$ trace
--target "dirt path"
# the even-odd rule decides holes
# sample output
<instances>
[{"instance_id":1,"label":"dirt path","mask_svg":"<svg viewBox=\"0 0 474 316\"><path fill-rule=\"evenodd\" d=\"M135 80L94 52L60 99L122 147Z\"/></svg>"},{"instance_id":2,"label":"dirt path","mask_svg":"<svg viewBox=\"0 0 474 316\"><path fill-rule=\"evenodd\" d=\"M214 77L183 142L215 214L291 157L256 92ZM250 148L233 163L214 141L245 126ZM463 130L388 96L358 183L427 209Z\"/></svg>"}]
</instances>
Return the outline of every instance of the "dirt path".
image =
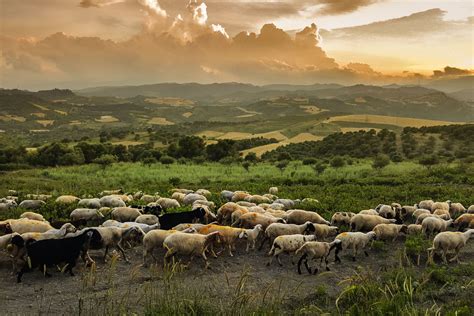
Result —
<instances>
[{"instance_id":1,"label":"dirt path","mask_svg":"<svg viewBox=\"0 0 474 316\"><path fill-rule=\"evenodd\" d=\"M255 293L255 298L268 304L276 300L283 300L287 306L299 306L300 303L314 300L318 288L323 287L329 296L336 297L343 287L340 282L354 275L358 269L366 269L378 273L398 264L402 241L386 245L386 250L371 250L368 259L362 254L357 262L352 262L347 253L342 255L343 264L330 263L331 271L309 276L303 268L303 275L299 275L287 256L282 257L283 268L275 260L270 268L265 265L268 259L263 251L258 251L247 254L240 246L233 258L224 253L216 259L210 259L212 269L203 271L203 261L194 260L186 270L175 273L171 279L169 269L165 273L161 266L157 267L145 268L141 266L141 247L126 251L131 260L130 265L119 259L111 268L111 263L103 264L100 259L101 251L92 252L93 257L98 261L97 272L93 274L80 267L75 269L76 276L72 277L55 272L52 278L45 279L39 271L33 271L24 275L23 283L17 284L14 276L10 274L11 266L6 256L0 255L0 314L5 315L59 314L79 313L92 314L117 312L117 305L125 312L140 312L153 296L167 291L177 295L193 293L194 297L205 295L217 303L235 296L241 283L246 293ZM470 242L461 253L461 260L468 262L474 261L474 243ZM425 269L423 264L419 269ZM90 280L95 277L95 283Z\"/></svg>"}]
</instances>

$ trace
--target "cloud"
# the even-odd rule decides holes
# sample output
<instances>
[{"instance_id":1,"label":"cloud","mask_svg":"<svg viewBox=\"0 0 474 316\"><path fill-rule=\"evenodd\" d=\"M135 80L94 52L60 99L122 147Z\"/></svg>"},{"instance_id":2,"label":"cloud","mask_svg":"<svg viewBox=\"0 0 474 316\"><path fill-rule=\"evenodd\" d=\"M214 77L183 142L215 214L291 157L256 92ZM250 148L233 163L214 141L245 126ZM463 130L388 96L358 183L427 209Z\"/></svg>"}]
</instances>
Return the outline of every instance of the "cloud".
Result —
<instances>
[{"instance_id":1,"label":"cloud","mask_svg":"<svg viewBox=\"0 0 474 316\"><path fill-rule=\"evenodd\" d=\"M124 0L82 0L81 2L80 0L79 6L84 8L97 7L101 7L110 5L118 3L122 3L126 1Z\"/></svg>"},{"instance_id":2,"label":"cloud","mask_svg":"<svg viewBox=\"0 0 474 316\"><path fill-rule=\"evenodd\" d=\"M444 77L448 76L452 76L456 77L461 76L474 74L473 70L466 69L462 69L454 67L447 66L444 68L444 72L443 70L434 70L433 73L433 77L436 78Z\"/></svg>"},{"instance_id":3,"label":"cloud","mask_svg":"<svg viewBox=\"0 0 474 316\"><path fill-rule=\"evenodd\" d=\"M380 0L317 0L316 2L322 5L322 8L317 13L331 15L343 14L353 12L357 10L362 7L370 5L376 2L380 2Z\"/></svg>"}]
</instances>

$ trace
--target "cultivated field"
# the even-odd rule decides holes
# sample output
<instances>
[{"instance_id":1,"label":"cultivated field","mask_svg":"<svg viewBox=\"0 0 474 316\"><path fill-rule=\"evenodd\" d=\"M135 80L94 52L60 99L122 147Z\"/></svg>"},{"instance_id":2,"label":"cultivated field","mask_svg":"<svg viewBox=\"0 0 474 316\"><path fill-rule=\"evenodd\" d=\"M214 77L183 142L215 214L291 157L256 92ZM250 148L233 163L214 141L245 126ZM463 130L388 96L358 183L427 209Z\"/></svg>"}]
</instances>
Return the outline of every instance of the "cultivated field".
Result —
<instances>
[{"instance_id":1,"label":"cultivated field","mask_svg":"<svg viewBox=\"0 0 474 316\"><path fill-rule=\"evenodd\" d=\"M416 119L412 118L391 116L371 115L346 115L344 116L335 116L328 119L327 121L336 123L341 122L367 123L370 124L381 124L392 125L402 127L409 127L436 126L458 124L465 124L461 122L455 122L432 120L420 119Z\"/></svg>"}]
</instances>

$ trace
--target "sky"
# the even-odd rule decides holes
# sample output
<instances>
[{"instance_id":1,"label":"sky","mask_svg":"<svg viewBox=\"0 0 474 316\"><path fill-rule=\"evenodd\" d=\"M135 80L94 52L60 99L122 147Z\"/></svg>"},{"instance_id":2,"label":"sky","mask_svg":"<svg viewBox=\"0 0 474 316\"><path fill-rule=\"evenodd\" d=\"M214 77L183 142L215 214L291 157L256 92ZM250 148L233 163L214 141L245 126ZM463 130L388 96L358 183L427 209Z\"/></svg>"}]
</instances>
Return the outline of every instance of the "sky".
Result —
<instances>
[{"instance_id":1,"label":"sky","mask_svg":"<svg viewBox=\"0 0 474 316\"><path fill-rule=\"evenodd\" d=\"M259 84L335 82L344 84L365 83L410 83L442 77L471 74L474 67L474 5L472 1L456 0L431 1L425 0L279 0L256 1L241 0L0 0L0 86L7 88L39 89L55 87L81 88L102 85L135 84L162 82L218 82L235 81Z\"/></svg>"}]
</instances>

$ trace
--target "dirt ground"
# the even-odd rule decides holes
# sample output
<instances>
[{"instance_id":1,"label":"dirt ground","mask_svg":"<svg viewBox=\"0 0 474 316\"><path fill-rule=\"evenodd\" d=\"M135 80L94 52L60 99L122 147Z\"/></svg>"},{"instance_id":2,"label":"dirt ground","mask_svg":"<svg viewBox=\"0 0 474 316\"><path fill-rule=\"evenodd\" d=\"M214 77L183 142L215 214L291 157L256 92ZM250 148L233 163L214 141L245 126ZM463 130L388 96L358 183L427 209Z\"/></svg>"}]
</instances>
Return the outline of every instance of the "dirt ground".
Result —
<instances>
[{"instance_id":1,"label":"dirt ground","mask_svg":"<svg viewBox=\"0 0 474 316\"><path fill-rule=\"evenodd\" d=\"M127 313L142 312L147 301L164 290L180 293L194 291L198 295L206 295L217 302L227 299L236 293L240 285L249 293L258 293L265 297L264 291L268 291L267 296L285 301L288 306L297 306L302 302L312 301L318 287L324 286L329 296L335 297L346 284L338 284L354 275L358 269L367 269L377 273L398 265L403 242L387 243L384 250L369 250L370 257L360 256L354 263L347 252L341 254L342 264L333 263L333 253L331 257L330 272L325 272L310 276L302 266L303 275L298 275L296 265L292 265L288 256L282 256L283 267L274 260L271 267L266 267L268 246L261 251L246 253L244 245L239 245L233 258L223 253L216 259L210 258L211 267L207 270L203 269L203 261L197 258L184 270L176 273L171 279L169 269L165 273L161 265L146 268L142 267L142 251L141 246L126 251L132 263L126 263L120 259L113 265L111 258L105 265L101 259L102 251L92 251L92 256L97 262L97 270L95 274L84 268L81 260L78 261L79 266L74 269L76 275L72 277L53 271L52 278L46 278L37 270L24 274L22 283L17 284L15 276L11 274L11 264L6 256L0 254L0 315L71 314L95 314L116 313L118 304ZM474 242L471 241L462 251L460 257L463 262L472 262L474 258ZM426 255L421 262L420 270L425 269ZM313 262L312 267L320 263ZM159 259L163 258L159 252Z\"/></svg>"}]
</instances>

